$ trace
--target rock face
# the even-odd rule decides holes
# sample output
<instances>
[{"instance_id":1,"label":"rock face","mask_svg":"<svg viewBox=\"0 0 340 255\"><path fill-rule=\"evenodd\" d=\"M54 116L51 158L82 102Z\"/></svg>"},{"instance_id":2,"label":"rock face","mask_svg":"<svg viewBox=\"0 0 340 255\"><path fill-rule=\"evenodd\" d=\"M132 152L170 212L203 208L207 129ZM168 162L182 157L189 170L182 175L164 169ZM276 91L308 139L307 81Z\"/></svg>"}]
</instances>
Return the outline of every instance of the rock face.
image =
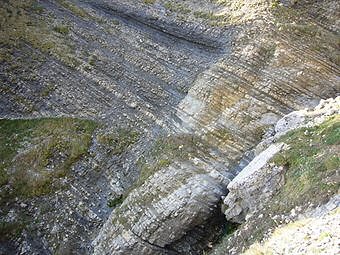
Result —
<instances>
[{"instance_id":1,"label":"rock face","mask_svg":"<svg viewBox=\"0 0 340 255\"><path fill-rule=\"evenodd\" d=\"M224 203L228 209L225 211L226 219L238 223L242 223L246 217L247 213L250 211L256 210L256 207L261 206L262 202L269 199L273 193L277 191L283 181L283 167L265 167L271 158L283 148L283 144L273 144L259 155L244 168L228 186L229 193L224 200Z\"/></svg>"},{"instance_id":2,"label":"rock face","mask_svg":"<svg viewBox=\"0 0 340 255\"><path fill-rule=\"evenodd\" d=\"M93 137L89 157L80 159L72 169L71 188L46 197L25 201L32 204L29 213L34 214L44 202L57 208L46 221L43 215L38 217L42 221L32 238L27 233L4 242L19 253L42 254L73 252L79 254L95 253L100 254L201 254L215 239L221 228L219 202L227 193L226 187L242 167L252 159L251 149L259 142L266 130L284 115L292 111L316 105L319 100L334 96L339 92L338 45L339 25L337 19L339 1L282 1L286 5L278 5L276 1L165 1L123 0L109 1L58 0L54 1L8 1L1 8L1 35L0 118L25 118L69 116L93 119L103 125ZM121 128L136 130L140 135L138 141L117 155L109 154L99 146L97 134L106 134ZM119 197L124 194L124 202L113 209L107 207L107 197ZM48 224L56 214L61 225ZM281 182L279 178L272 181L272 187ZM72 247L58 247L61 242ZM43 243L37 247L31 243ZM99 167L103 172L93 171Z\"/></svg>"},{"instance_id":3,"label":"rock face","mask_svg":"<svg viewBox=\"0 0 340 255\"><path fill-rule=\"evenodd\" d=\"M190 162L178 163L174 163L169 167L158 172L143 185L139 188L134 190L123 203L111 216L96 239L95 246L95 254L100 254L104 251L110 254L151 254L198 252L194 247L190 247L191 240L185 241L189 244L175 243L182 238L197 226L202 225L209 220L209 215L216 214L217 209L217 204L220 199L220 195L226 192L225 188L229 181L228 177L215 170L208 163L198 160L194 166Z\"/></svg>"},{"instance_id":4,"label":"rock face","mask_svg":"<svg viewBox=\"0 0 340 255\"><path fill-rule=\"evenodd\" d=\"M243 223L248 216L246 214L251 214L258 210L270 200L273 194L280 189L284 182L284 167L276 165L270 161L276 154L288 148L287 144L275 142L280 137L286 133L293 130L304 127L312 127L320 124L329 118L340 113L340 97L323 101L315 108L310 110L303 110L290 113L279 120L275 127L276 133L272 136L267 138L258 145L258 151L265 146L269 147L258 154L228 185L229 192L224 201L226 218L231 221L238 223Z\"/></svg>"},{"instance_id":5,"label":"rock face","mask_svg":"<svg viewBox=\"0 0 340 255\"><path fill-rule=\"evenodd\" d=\"M234 177L237 163L243 153L251 148L259 140L268 124L273 124L279 117L293 109L298 109L315 104L314 99L333 94L338 91L337 74L332 71L321 70L314 57L299 54L294 50L306 44L303 40L298 42L293 30L287 28L282 16L268 12L266 8L253 10L248 6L254 12L254 16L244 16L245 21L240 18L239 32L233 39L230 53L221 57L218 62L200 74L194 82L187 95L179 104L174 122L174 132L192 133L200 136L202 139L213 143L213 148L205 156L224 162L225 168L218 169L219 175L228 172ZM196 244L193 238L184 240L180 238L193 224L202 225L209 215L213 215L213 208L210 213L204 206L196 207L197 199L191 199L191 189L183 189L186 185L182 184L181 192L187 193L188 200L181 204L184 195L177 196L178 191L161 183L157 185L162 197L151 200L147 198L154 189L139 190L138 196L130 194L121 207L115 211L98 236L95 243L95 254L107 253L112 254L136 254L140 253L151 254L156 253L165 254L175 252L196 254L195 250L183 250L183 242L190 240L192 248ZM226 194L224 189L216 189L220 184L214 180L215 186L205 185L204 194L215 194L204 197L203 204L208 205L215 205L218 197ZM195 177L197 173L191 171L186 167L189 174L186 179L192 181L190 187L200 186L201 178ZM170 211L178 202L180 206L176 209L170 221L161 213ZM289 33L284 32L277 34L277 27L267 20L282 23L282 30L288 29ZM158 233L159 227L167 238L155 239L153 233ZM139 229L142 224L144 230L136 235L131 234L131 230ZM146 240L154 246L147 246L140 240ZM316 80L312 72L317 72L321 75ZM177 173L170 168L164 172ZM185 225L181 220L190 218ZM158 202L162 202L162 207L155 206ZM172 201L174 197L168 194L175 194L176 202ZM125 226L116 222L128 222ZM154 179L147 179L146 185ZM279 177L273 184L280 182ZM172 243L177 239L176 246ZM160 224L156 219L162 219ZM320 90L321 87L329 89ZM285 13L290 17L291 13ZM188 207L193 209L187 211ZM310 69L306 70L307 65Z\"/></svg>"}]
</instances>

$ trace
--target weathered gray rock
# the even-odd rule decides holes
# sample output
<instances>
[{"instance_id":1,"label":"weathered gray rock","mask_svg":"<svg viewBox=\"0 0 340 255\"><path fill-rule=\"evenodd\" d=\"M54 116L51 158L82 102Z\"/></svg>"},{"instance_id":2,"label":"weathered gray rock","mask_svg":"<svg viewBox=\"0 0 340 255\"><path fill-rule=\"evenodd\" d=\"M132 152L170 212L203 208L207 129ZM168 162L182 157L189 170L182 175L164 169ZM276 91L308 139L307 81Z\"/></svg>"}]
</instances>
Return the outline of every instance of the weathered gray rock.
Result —
<instances>
[{"instance_id":1,"label":"weathered gray rock","mask_svg":"<svg viewBox=\"0 0 340 255\"><path fill-rule=\"evenodd\" d=\"M225 208L225 213L227 220L237 223L242 223L245 219L248 213L251 213L259 209L280 187L283 182L283 167L277 167L269 164L269 160L275 155L282 150L284 144L280 143L281 144L274 144L270 146L251 161L235 178L228 186L229 193L224 200Z\"/></svg>"},{"instance_id":2,"label":"weathered gray rock","mask_svg":"<svg viewBox=\"0 0 340 255\"><path fill-rule=\"evenodd\" d=\"M221 195L225 194L225 187L229 183L230 179L222 173L218 172L202 161L198 161L196 166L187 162L172 164L170 167L160 171L150 178L140 187L131 192L122 205L114 211L96 239L95 244L95 250L94 254L101 254L105 253L114 254L147 254L171 254L175 250L180 253L185 253L185 250L181 250L181 246L173 247L172 244L181 239L188 232L196 226L201 225L210 218L211 214L218 209L217 205Z\"/></svg>"},{"instance_id":3,"label":"weathered gray rock","mask_svg":"<svg viewBox=\"0 0 340 255\"><path fill-rule=\"evenodd\" d=\"M93 155L75 165L71 189L32 201L24 201L28 206L26 211L40 220L41 224L31 224L38 228L11 241L9 250L24 251L31 254L68 253L88 254L92 252L91 241L101 228L101 232L94 243L96 254L160 254L178 252L184 254L200 254L212 239L215 230L209 220L216 216L221 195L226 195L226 186L241 166L252 158L252 153L243 155L258 143L264 132L277 118L297 109L302 109L339 92L337 56L339 26L337 17L339 1L306 1L289 9L277 10L266 1L254 6L251 1L229 1L225 6L206 0L174 2L161 0L149 5L143 0L91 1L74 0L70 1L37 1L43 8L42 14L37 7L32 16L52 32L39 37L61 47L51 53L29 37L21 35L23 43L13 45L1 43L12 58L1 59L0 76L0 118L71 116L94 119L114 128L121 126L138 129L142 134L140 141L118 157L109 157L97 147L94 139ZM209 152L196 158L192 156L184 162L177 162L161 170L128 196L122 206L112 211L107 206L108 196L117 197L126 191L138 177L140 170L136 164L139 158L149 150L159 135L164 133L175 136L183 133L199 136L209 144ZM6 5L0 13L13 18L15 24L20 24L20 17L8 13ZM54 32L55 26L60 24L69 27L69 34ZM35 34L30 22L24 35ZM47 214L39 213L45 203L49 209ZM6 19L1 29L10 23Z\"/></svg>"},{"instance_id":4,"label":"weathered gray rock","mask_svg":"<svg viewBox=\"0 0 340 255\"><path fill-rule=\"evenodd\" d=\"M276 123L275 128L275 133L276 131L275 137L277 138L283 135L289 131L295 129L303 127L309 127L314 126L323 122L330 116L334 115L339 113L340 101L340 97L335 98L330 98L326 100L321 100L319 104L313 109L306 109L298 111L293 112L285 116Z\"/></svg>"},{"instance_id":5,"label":"weathered gray rock","mask_svg":"<svg viewBox=\"0 0 340 255\"><path fill-rule=\"evenodd\" d=\"M277 166L273 163L270 163L270 159L288 146L283 143L275 143L274 141L289 131L304 127L312 127L322 123L329 118L340 113L340 96L334 99L332 98L326 100L322 100L319 105L312 109L307 109L290 113L279 120L275 127L276 133L272 137L268 137L258 145L255 151L262 150L247 166L243 168L237 176L229 183L228 188L229 192L224 201L224 212L228 220L238 223L242 223L252 214L261 209L271 199L272 195L278 191L284 182L284 168L281 166Z\"/></svg>"}]
</instances>

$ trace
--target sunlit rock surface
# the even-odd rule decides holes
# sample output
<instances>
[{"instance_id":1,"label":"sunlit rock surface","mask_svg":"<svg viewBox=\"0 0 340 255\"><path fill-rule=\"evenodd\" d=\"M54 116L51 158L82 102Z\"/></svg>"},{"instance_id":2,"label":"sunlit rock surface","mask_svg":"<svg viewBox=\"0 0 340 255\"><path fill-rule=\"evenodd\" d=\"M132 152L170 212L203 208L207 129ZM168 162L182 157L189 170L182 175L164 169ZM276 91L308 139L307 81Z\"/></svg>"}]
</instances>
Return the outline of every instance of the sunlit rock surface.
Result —
<instances>
[{"instance_id":1,"label":"sunlit rock surface","mask_svg":"<svg viewBox=\"0 0 340 255\"><path fill-rule=\"evenodd\" d=\"M33 230L24 229L22 234L2 241L4 253L11 250L33 254L70 253L85 254L200 254L214 242L222 230L220 207L221 199L227 192L227 186L241 168L253 158L251 150L282 116L292 111L314 106L322 99L333 97L339 92L338 43L339 25L337 19L338 1L283 1L284 6L275 1L163 1L121 0L111 1L59 0L55 1L6 1L1 7L0 118L21 118L67 116L89 118L101 124L93 135L89 155L72 166L71 177L65 180L70 186L51 195L12 202L1 213L1 219L7 221L16 212L24 212L35 217L39 224L29 223ZM123 129L134 130L139 134L138 139L115 154L109 153L111 144L104 146L100 143L102 135ZM124 199L121 205L108 206L108 202L119 198ZM48 204L48 215L41 207ZM29 204L28 208L20 207L20 203Z\"/></svg>"}]
</instances>

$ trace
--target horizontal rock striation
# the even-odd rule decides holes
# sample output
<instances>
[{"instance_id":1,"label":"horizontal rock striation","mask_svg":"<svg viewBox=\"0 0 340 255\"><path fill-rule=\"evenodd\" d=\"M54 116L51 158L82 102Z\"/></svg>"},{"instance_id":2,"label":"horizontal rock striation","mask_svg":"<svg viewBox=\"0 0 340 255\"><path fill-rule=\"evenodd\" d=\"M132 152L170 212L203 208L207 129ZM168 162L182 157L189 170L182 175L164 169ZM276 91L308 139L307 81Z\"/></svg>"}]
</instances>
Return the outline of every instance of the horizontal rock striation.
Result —
<instances>
[{"instance_id":1,"label":"horizontal rock striation","mask_svg":"<svg viewBox=\"0 0 340 255\"><path fill-rule=\"evenodd\" d=\"M93 119L105 126L98 128L92 138L92 146L88 157L79 161L72 170L76 177L72 183L73 188L37 200L33 207L39 208L43 201L56 201L57 208L50 218L60 215L63 228L58 231L50 223L43 232L39 226L36 240L42 240L44 248L36 249L28 235L15 240L14 248L33 254L66 253L125 254L200 254L210 246L222 231L219 206L222 196L227 195L227 186L243 166L253 159L254 147L264 135L269 135L275 123L288 112L316 105L319 100L329 98L339 93L338 41L339 27L336 16L340 4L336 1L303 1L281 5L274 1L190 1L122 1L57 0L53 1L7 1L1 8L1 33L0 42L0 118L34 118L48 116L70 116ZM140 134L138 140L116 155L109 154L110 148L100 146L97 135L109 134L121 128L134 130ZM119 198L124 201L112 210L106 204L108 197ZM80 206L88 213L80 213ZM56 238L47 238L51 232ZM66 247L57 247L61 241ZM104 172L93 172L99 168Z\"/></svg>"},{"instance_id":2,"label":"horizontal rock striation","mask_svg":"<svg viewBox=\"0 0 340 255\"><path fill-rule=\"evenodd\" d=\"M43 11L38 13L29 13L25 16L13 17L9 15L8 20L22 18L24 23L37 21L31 29L38 29L37 38L26 38L26 35L18 35L23 37L15 47L4 40L4 47L11 55L2 63L1 108L1 117L73 115L94 118L108 118L122 122L128 119L132 121L162 123L164 115L181 100L197 75L218 57L220 51L206 46L201 46L145 24L138 19L124 16L118 10L114 10L100 1L93 2L37 1ZM63 44L51 49L45 49L46 45L55 43ZM52 30L60 27L65 28L67 33L59 33ZM30 26L22 28L17 23L18 29L29 30ZM44 42L38 40L43 36L47 37ZM17 8L14 3L7 8ZM52 51L52 55L47 52Z\"/></svg>"},{"instance_id":3,"label":"horizontal rock striation","mask_svg":"<svg viewBox=\"0 0 340 255\"><path fill-rule=\"evenodd\" d=\"M156 6L149 4L143 4L145 5L138 4L134 1L115 1L106 0L102 1L99 1L95 3L91 3L91 5L102 9L106 12L111 12L125 19L134 20L139 23L173 37L216 50L225 50L224 46L228 41L228 37L223 34L226 30L218 27L212 27L203 23L199 23L194 20L180 20L176 15L172 15L166 7L161 5Z\"/></svg>"},{"instance_id":4,"label":"horizontal rock striation","mask_svg":"<svg viewBox=\"0 0 340 255\"><path fill-rule=\"evenodd\" d=\"M293 8L279 7L279 10L264 5L257 9L246 3L244 8L253 11L253 16L244 16L234 21L238 26L238 32L233 39L230 53L221 58L198 76L184 99L179 104L173 126L173 133L183 132L196 135L212 145L204 157L223 162L224 166L216 170L221 174L229 173L232 180L238 168L237 164L243 153L249 150L259 141L263 134L285 114L293 110L315 105L319 99L329 97L338 93L339 87L338 79L339 71L336 60L325 57L336 50L335 41L328 41L329 49L325 51L316 47L323 39L320 37L311 39L311 33L325 33L331 38L335 39L336 35L332 29L322 27L312 20L310 15L324 5L301 3ZM161 247L168 250L159 252L165 254L175 251L181 254L181 237L193 221L189 220L184 225L181 219L194 216L196 225L203 225L206 218L215 214L205 210L205 206L192 208L189 213L186 208L196 204L196 199L191 199L177 210L176 220L169 222L158 213L171 209L173 203L168 194L178 194L161 182L157 187L167 194L151 201L146 198L153 189L140 190L138 198L130 194L123 204L111 217L114 223L107 222L95 242L95 253L125 254L142 252L146 254L153 254L156 250L140 248L142 244L130 233L131 229L139 228L143 223L143 232L157 249ZM225 190L217 190L212 186L206 186L204 193L217 192L214 196L205 198L204 204L217 204L216 197L226 195ZM202 181L194 177L198 173L190 173L190 180L196 180L190 186L201 185ZM301 28L311 27L320 32L301 33ZM130 215L131 210L144 221L130 222L135 216ZM125 227L115 223L117 218L130 223ZM163 207L154 209L154 203L165 200ZM171 167L166 172L178 178ZM277 179L272 182L280 183L280 173ZM167 237L167 242L161 238L163 234ZM152 233L159 235L159 239L154 238ZM176 202L181 201L181 196L177 196ZM145 185L152 181L153 177L146 181ZM158 224L154 219L162 219ZM162 234L158 233L158 228L162 229ZM175 238L177 246L172 245ZM190 195L191 189L185 191ZM192 240L192 248L196 240Z\"/></svg>"}]
</instances>

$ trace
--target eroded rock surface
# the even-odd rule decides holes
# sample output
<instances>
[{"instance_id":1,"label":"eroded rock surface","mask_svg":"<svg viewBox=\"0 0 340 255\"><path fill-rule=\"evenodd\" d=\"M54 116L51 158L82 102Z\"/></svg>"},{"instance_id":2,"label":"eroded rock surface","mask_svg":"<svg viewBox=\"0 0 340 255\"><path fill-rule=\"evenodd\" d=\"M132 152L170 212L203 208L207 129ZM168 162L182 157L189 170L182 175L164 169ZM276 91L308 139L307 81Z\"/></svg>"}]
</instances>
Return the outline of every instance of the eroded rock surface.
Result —
<instances>
[{"instance_id":1,"label":"eroded rock surface","mask_svg":"<svg viewBox=\"0 0 340 255\"><path fill-rule=\"evenodd\" d=\"M164 1L124 0L108 1L59 0L55 1L26 1L6 1L1 9L2 21L1 25L0 118L68 116L90 118L104 125L94 133L89 157L80 159L72 168L71 188L33 201L20 201L12 207L19 207L20 203L30 203L29 209L19 209L34 215L44 203L56 209L49 211L48 217L38 214L37 219L43 219L37 229L14 238L9 247L18 253L43 254L72 252L82 254L113 254L199 254L213 243L221 231L221 222L215 221L218 217L220 198L228 193L226 187L242 167L253 158L251 150L261 139L266 130L285 114L316 104L319 100L334 96L339 92L338 43L339 25L337 19L339 1L283 1L285 5L279 5L277 1ZM115 155L108 153L111 149L100 145L97 136L121 129L134 130L140 134L137 141ZM106 206L109 198L125 198L123 203L112 210ZM157 151L158 146L163 152L161 161ZM160 138L167 137L164 144Z\"/></svg>"}]
</instances>

